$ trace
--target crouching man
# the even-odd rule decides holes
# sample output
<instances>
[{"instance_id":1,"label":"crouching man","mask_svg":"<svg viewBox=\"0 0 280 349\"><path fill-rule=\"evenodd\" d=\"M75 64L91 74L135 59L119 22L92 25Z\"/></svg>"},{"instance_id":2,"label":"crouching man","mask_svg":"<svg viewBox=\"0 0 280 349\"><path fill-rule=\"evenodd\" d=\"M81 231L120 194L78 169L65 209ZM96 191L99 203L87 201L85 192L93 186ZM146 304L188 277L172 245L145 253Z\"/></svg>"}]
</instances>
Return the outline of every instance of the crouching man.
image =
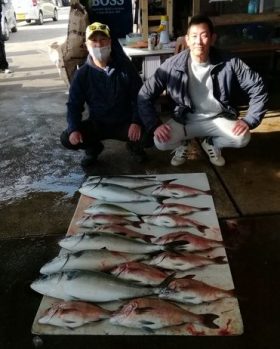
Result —
<instances>
[{"instance_id":1,"label":"crouching man","mask_svg":"<svg viewBox=\"0 0 280 349\"><path fill-rule=\"evenodd\" d=\"M174 166L182 165L187 160L188 143L190 139L197 138L201 139L201 146L208 156L211 163L217 166L222 166L226 163L221 153L221 149L227 147L239 148L247 145L250 139L250 130L258 126L266 112L268 97L262 78L245 64L242 60L213 47L216 37L211 20L205 16L199 15L193 17L190 21L185 39L188 48L168 59L158 68L154 75L145 82L139 93L138 100L139 114L146 128L154 132L154 141L157 148L161 150L172 150L174 155L170 162ZM168 122L158 126L158 120L154 106L154 102L165 89L176 105L174 115ZM239 90L245 92L249 99L249 107L244 118L239 118L234 99L235 92Z\"/></svg>"},{"instance_id":2,"label":"crouching man","mask_svg":"<svg viewBox=\"0 0 280 349\"><path fill-rule=\"evenodd\" d=\"M94 164L104 148L102 141L108 139L113 139L126 142L127 149L135 161L142 162L146 159L143 137L148 140L142 131L141 122L138 116L137 101L137 95L142 84L142 80L131 62L126 58L117 55L111 47L110 29L107 25L96 22L86 28L86 45L89 52L86 63L77 70L70 86L69 97L67 104L67 118L68 128L61 135L61 142L66 148L74 150L85 149L85 156L82 160L81 165L87 167ZM83 112L86 104L88 111L88 118L83 120Z\"/></svg>"}]
</instances>

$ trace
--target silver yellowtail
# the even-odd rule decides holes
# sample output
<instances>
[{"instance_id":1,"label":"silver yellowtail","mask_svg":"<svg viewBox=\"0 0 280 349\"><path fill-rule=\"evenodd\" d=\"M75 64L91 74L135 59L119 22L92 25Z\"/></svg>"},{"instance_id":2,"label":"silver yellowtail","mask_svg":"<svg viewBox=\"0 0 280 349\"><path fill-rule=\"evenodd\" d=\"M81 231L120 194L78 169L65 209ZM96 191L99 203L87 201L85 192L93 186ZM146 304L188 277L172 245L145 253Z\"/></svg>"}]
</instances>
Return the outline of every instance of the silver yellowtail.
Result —
<instances>
[{"instance_id":1,"label":"silver yellowtail","mask_svg":"<svg viewBox=\"0 0 280 349\"><path fill-rule=\"evenodd\" d=\"M136 216L137 214L129 210L117 205L108 203L93 203L84 210L85 213L92 215L101 215L99 214L108 215L127 216Z\"/></svg>"},{"instance_id":2,"label":"silver yellowtail","mask_svg":"<svg viewBox=\"0 0 280 349\"><path fill-rule=\"evenodd\" d=\"M44 275L40 278L34 281L31 285L32 289L44 295L65 300L80 300L92 302L108 302L131 298L148 296L149 295L158 294L159 289L135 285L111 275L100 272L96 272L78 271L73 271Z\"/></svg>"},{"instance_id":3,"label":"silver yellowtail","mask_svg":"<svg viewBox=\"0 0 280 349\"><path fill-rule=\"evenodd\" d=\"M78 232L83 233L89 234L98 232L99 233L108 233L115 234L129 238L142 240L147 242L151 242L151 239L156 237L154 236L146 233L138 232L127 227L123 225L109 224L104 224L102 225L97 225L89 230L83 231L83 229L78 229Z\"/></svg>"},{"instance_id":4,"label":"silver yellowtail","mask_svg":"<svg viewBox=\"0 0 280 349\"><path fill-rule=\"evenodd\" d=\"M140 225L141 221L137 216L129 216L127 217L115 215L100 214L96 215L84 215L81 219L76 222L76 224L82 227L89 228L93 228L97 225L106 224L127 225L131 225L137 227L141 226Z\"/></svg>"},{"instance_id":5,"label":"silver yellowtail","mask_svg":"<svg viewBox=\"0 0 280 349\"><path fill-rule=\"evenodd\" d=\"M113 184L106 184L98 183L100 184L95 184L83 186L79 189L80 193L86 196L92 197L96 199L108 202L143 202L148 201L159 202L158 198L151 195L146 195L131 189L119 185Z\"/></svg>"},{"instance_id":6,"label":"silver yellowtail","mask_svg":"<svg viewBox=\"0 0 280 349\"><path fill-rule=\"evenodd\" d=\"M130 261L137 261L147 259L146 255L142 254L133 254L117 252L114 252L106 250L100 250L92 251L82 251L74 253L68 253L60 255L56 257L44 265L39 271L43 274L48 274L55 273L63 271L76 269L80 270L97 271L105 271L110 269L123 263L126 263Z\"/></svg>"},{"instance_id":7,"label":"silver yellowtail","mask_svg":"<svg viewBox=\"0 0 280 349\"><path fill-rule=\"evenodd\" d=\"M124 175L122 176L90 176L87 180L83 185L84 186L101 183L104 184L116 184L124 187L133 189L146 187L153 186L166 183L170 183L170 182L175 180L176 179L164 180L165 181L158 180L156 176L140 176L142 177L136 176L128 176Z\"/></svg>"},{"instance_id":8,"label":"silver yellowtail","mask_svg":"<svg viewBox=\"0 0 280 349\"><path fill-rule=\"evenodd\" d=\"M62 239L59 243L60 246L71 251L93 250L97 250L106 249L111 251L115 251L128 253L141 254L145 254L157 251L161 251L166 249L165 246L159 245L138 240L124 237L116 234L112 234L108 233L104 234L96 232L92 232L94 233L69 236Z\"/></svg>"}]
</instances>

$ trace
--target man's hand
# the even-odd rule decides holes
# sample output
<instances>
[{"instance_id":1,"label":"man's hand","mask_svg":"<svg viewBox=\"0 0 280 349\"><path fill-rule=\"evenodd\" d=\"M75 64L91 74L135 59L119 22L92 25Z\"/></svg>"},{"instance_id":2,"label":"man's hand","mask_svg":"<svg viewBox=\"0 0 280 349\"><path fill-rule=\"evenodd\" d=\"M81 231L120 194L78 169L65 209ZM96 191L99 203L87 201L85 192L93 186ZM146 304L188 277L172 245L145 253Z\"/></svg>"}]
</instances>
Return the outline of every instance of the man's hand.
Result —
<instances>
[{"instance_id":1,"label":"man's hand","mask_svg":"<svg viewBox=\"0 0 280 349\"><path fill-rule=\"evenodd\" d=\"M163 124L156 128L155 132L154 130L154 135L158 142L162 143L167 142L170 138L170 132L171 128L170 126L166 124Z\"/></svg>"},{"instance_id":2,"label":"man's hand","mask_svg":"<svg viewBox=\"0 0 280 349\"><path fill-rule=\"evenodd\" d=\"M69 136L69 140L72 145L76 145L80 143L84 143L83 142L82 134L78 131L76 131L72 132Z\"/></svg>"},{"instance_id":3,"label":"man's hand","mask_svg":"<svg viewBox=\"0 0 280 349\"><path fill-rule=\"evenodd\" d=\"M248 124L244 121L240 119L236 121L235 125L232 130L233 134L237 136L245 134L249 129L249 128Z\"/></svg>"},{"instance_id":4,"label":"man's hand","mask_svg":"<svg viewBox=\"0 0 280 349\"><path fill-rule=\"evenodd\" d=\"M133 123L132 123L129 128L128 133L128 137L130 141L139 141L141 136L141 126L137 124Z\"/></svg>"}]
</instances>

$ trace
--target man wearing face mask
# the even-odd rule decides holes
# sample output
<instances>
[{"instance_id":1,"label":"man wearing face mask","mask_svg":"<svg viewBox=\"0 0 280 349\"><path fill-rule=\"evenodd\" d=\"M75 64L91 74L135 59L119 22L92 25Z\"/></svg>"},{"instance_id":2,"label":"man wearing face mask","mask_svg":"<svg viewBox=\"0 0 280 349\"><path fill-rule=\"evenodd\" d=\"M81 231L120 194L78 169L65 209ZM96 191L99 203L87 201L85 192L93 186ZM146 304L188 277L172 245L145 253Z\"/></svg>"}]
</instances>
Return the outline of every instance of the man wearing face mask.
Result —
<instances>
[{"instance_id":1,"label":"man wearing face mask","mask_svg":"<svg viewBox=\"0 0 280 349\"><path fill-rule=\"evenodd\" d=\"M68 128L61 135L61 142L66 148L74 150L85 149L85 156L82 160L81 165L87 167L94 164L104 148L102 141L108 139L114 139L126 142L127 148L133 159L139 163L144 161L146 157L143 147L145 137L147 145L147 136L142 134L141 122L138 116L137 101L138 92L142 84L141 78L130 61L116 54L111 46L110 30L107 25L96 22L86 28L86 45L89 53L86 63L77 70L71 83L67 105L67 118ZM88 111L88 119L83 120L82 115L86 103Z\"/></svg>"}]
</instances>

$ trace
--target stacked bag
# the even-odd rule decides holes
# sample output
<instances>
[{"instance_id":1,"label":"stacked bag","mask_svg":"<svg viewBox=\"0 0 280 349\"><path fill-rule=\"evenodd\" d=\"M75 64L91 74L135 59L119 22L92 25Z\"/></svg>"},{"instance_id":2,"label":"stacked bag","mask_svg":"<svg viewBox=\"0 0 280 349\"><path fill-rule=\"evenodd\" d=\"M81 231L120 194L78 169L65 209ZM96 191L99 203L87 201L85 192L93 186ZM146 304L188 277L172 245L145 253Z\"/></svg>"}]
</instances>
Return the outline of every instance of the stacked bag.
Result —
<instances>
[{"instance_id":1,"label":"stacked bag","mask_svg":"<svg viewBox=\"0 0 280 349\"><path fill-rule=\"evenodd\" d=\"M88 14L84 6L80 4L79 0L71 0L71 5L70 9L68 26L67 35L66 39L64 43L60 44L56 42L52 43L49 48L49 53L51 61L55 64L58 69L60 76L69 88L70 84L77 67L85 62L88 53L85 44L85 37L86 27L90 24Z\"/></svg>"}]
</instances>

